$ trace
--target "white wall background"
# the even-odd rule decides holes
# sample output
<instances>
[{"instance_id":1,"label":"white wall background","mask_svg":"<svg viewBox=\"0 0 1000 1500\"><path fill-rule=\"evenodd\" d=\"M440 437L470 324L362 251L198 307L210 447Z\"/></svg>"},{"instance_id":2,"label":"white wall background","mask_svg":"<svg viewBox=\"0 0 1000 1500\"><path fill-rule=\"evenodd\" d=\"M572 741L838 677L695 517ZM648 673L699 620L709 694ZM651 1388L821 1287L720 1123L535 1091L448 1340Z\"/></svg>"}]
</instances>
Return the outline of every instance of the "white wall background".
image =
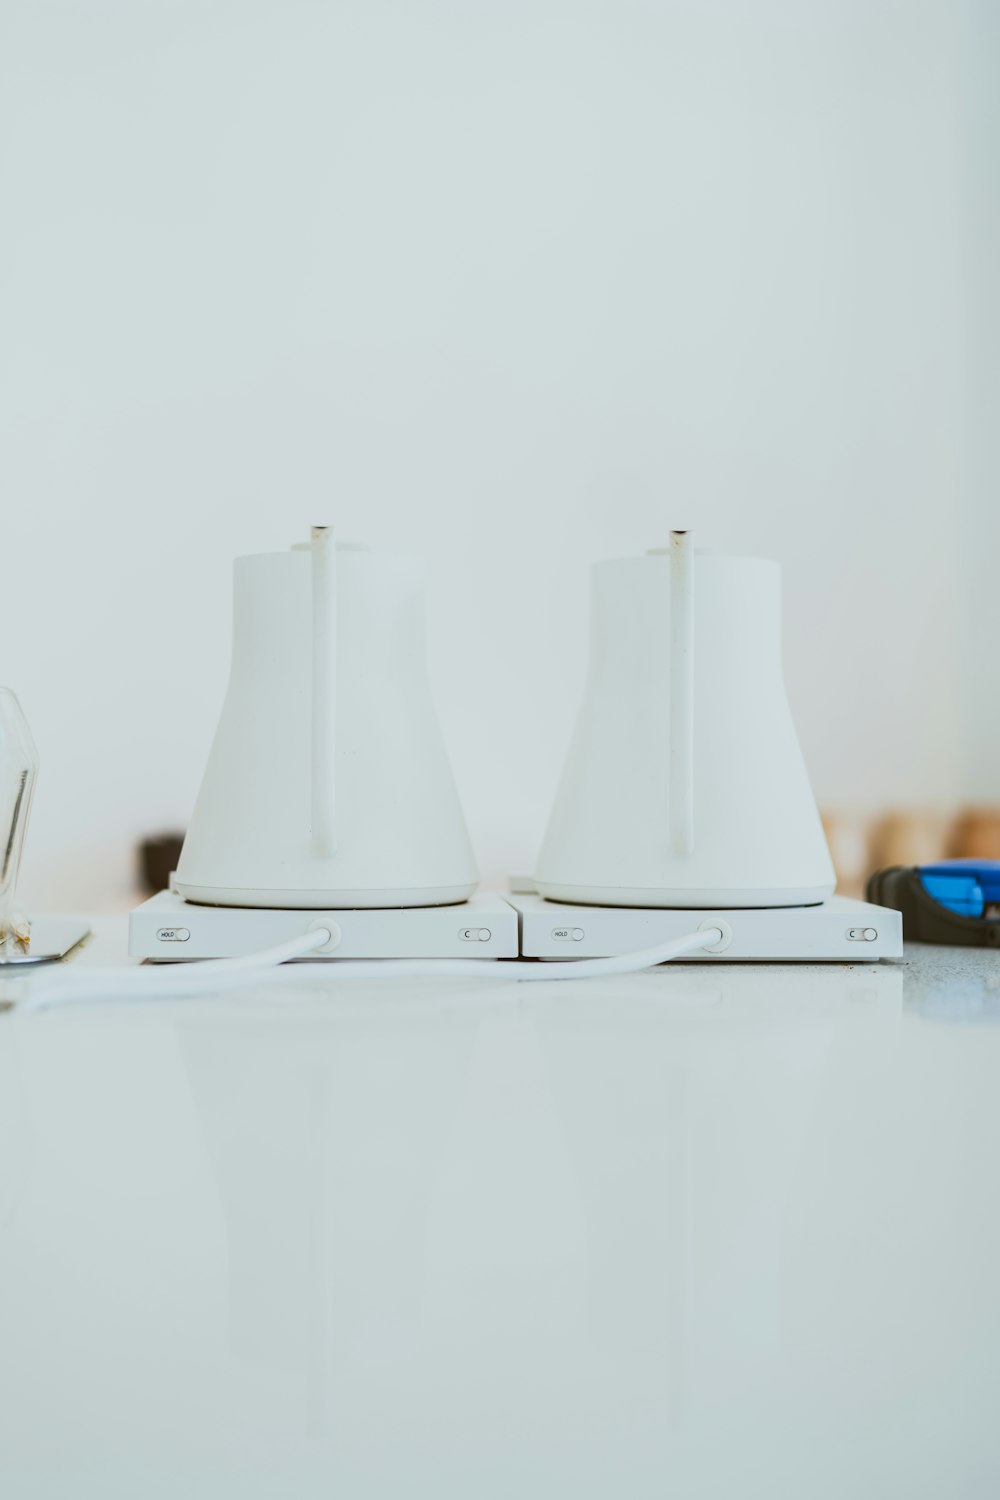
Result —
<instances>
[{"instance_id":1,"label":"white wall background","mask_svg":"<svg viewBox=\"0 0 1000 1500\"><path fill-rule=\"evenodd\" d=\"M988 482L970 483L970 371L984 384L987 347L970 357L970 293L993 279L985 216L971 212L997 178L989 105L1000 49L991 7L938 0L494 0L88 0L0 0L0 459L0 678L18 690L44 757L24 890L36 907L100 907L127 901L133 840L187 819L226 683L230 557L289 545L315 519L333 519L345 535L426 558L432 679L484 873L530 865L572 722L583 674L587 567L592 559L661 544L671 525L692 525L706 545L775 555L785 563L788 682L818 794L827 803L949 801L963 795L979 671L955 672L981 629L967 606ZM1000 796L989 757L977 752L976 791Z\"/></svg>"}]
</instances>

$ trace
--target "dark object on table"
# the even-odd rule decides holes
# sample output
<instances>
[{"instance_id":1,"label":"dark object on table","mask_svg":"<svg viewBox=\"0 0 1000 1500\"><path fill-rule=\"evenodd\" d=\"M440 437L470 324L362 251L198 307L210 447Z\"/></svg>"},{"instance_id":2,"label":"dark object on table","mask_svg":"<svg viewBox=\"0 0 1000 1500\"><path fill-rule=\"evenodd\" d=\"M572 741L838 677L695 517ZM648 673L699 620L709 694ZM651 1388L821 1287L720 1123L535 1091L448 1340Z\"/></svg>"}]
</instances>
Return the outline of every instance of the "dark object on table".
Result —
<instances>
[{"instance_id":1,"label":"dark object on table","mask_svg":"<svg viewBox=\"0 0 1000 1500\"><path fill-rule=\"evenodd\" d=\"M151 895L168 888L170 876L176 869L185 835L179 832L169 832L153 836L142 841L139 847L139 863L140 883L143 890Z\"/></svg>"},{"instance_id":2,"label":"dark object on table","mask_svg":"<svg viewBox=\"0 0 1000 1500\"><path fill-rule=\"evenodd\" d=\"M903 933L906 940L958 946L1000 947L1000 862L968 859L947 861L921 866L885 868L870 875L866 887L866 900L899 910L903 918Z\"/></svg>"}]
</instances>

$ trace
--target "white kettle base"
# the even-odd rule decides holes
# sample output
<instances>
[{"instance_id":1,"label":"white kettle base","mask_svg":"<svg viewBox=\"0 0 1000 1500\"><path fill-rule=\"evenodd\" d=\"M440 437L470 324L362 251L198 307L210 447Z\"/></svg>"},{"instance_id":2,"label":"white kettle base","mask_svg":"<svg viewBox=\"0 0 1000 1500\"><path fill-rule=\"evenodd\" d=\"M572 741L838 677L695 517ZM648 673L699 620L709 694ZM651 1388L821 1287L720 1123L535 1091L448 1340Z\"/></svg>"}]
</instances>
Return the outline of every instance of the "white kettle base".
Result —
<instances>
[{"instance_id":1,"label":"white kettle base","mask_svg":"<svg viewBox=\"0 0 1000 1500\"><path fill-rule=\"evenodd\" d=\"M560 884L535 878L532 886L543 899L590 906L653 909L681 909L690 910L780 908L819 905L833 894L833 884L808 887L790 887L767 889L694 889L690 888L666 889L620 887L596 887Z\"/></svg>"},{"instance_id":2,"label":"white kettle base","mask_svg":"<svg viewBox=\"0 0 1000 1500\"><path fill-rule=\"evenodd\" d=\"M447 958L492 960L518 957L518 919L514 908L502 897L489 893L478 893L461 903L390 910L356 907L349 909L329 905L321 910L338 933L333 953L310 954L307 962L331 962L338 959ZM186 901L172 889L153 896L131 912L129 926L129 954L135 958L164 962L242 957L294 938L317 925L316 907L295 910L284 907L258 908L196 904Z\"/></svg>"},{"instance_id":3,"label":"white kettle base","mask_svg":"<svg viewBox=\"0 0 1000 1500\"><path fill-rule=\"evenodd\" d=\"M818 904L805 904L795 907L738 909L719 906L694 912L688 908L631 908L550 902L524 889L528 882L520 881L508 899L521 915L521 950L523 957L551 960L615 957L653 947L709 925L719 925L724 931L723 945L688 955L687 961L701 964L745 962L867 963L902 957L902 918L899 912L834 894Z\"/></svg>"},{"instance_id":4,"label":"white kettle base","mask_svg":"<svg viewBox=\"0 0 1000 1500\"><path fill-rule=\"evenodd\" d=\"M174 879L174 889L184 900L198 905L269 909L318 910L396 909L455 905L466 901L475 891L477 882L444 887L360 890L223 888L190 884Z\"/></svg>"}]
</instances>

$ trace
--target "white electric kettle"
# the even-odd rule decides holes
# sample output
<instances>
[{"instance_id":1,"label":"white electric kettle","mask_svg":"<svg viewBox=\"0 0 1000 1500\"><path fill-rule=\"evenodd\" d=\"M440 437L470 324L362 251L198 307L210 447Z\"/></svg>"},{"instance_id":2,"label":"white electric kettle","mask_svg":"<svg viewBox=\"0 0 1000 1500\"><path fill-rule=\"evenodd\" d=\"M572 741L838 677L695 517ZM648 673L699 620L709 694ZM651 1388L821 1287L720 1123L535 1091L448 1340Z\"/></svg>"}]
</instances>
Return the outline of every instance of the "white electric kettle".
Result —
<instances>
[{"instance_id":1,"label":"white electric kettle","mask_svg":"<svg viewBox=\"0 0 1000 1500\"><path fill-rule=\"evenodd\" d=\"M589 674L582 708L536 868L535 881L541 896L570 902L633 907L768 907L820 903L834 890L835 876L787 701L782 674L780 630L780 568L773 560L695 552L689 532L673 532L669 550L599 563L593 568Z\"/></svg>"},{"instance_id":2,"label":"white electric kettle","mask_svg":"<svg viewBox=\"0 0 1000 1500\"><path fill-rule=\"evenodd\" d=\"M234 631L230 680L220 721L177 871L175 887L186 900L227 906L317 908L426 906L461 902L473 892L479 878L432 702L425 664L422 589L419 569L414 560L335 545L330 530L314 527L311 544L283 553L243 556L234 563Z\"/></svg>"}]
</instances>

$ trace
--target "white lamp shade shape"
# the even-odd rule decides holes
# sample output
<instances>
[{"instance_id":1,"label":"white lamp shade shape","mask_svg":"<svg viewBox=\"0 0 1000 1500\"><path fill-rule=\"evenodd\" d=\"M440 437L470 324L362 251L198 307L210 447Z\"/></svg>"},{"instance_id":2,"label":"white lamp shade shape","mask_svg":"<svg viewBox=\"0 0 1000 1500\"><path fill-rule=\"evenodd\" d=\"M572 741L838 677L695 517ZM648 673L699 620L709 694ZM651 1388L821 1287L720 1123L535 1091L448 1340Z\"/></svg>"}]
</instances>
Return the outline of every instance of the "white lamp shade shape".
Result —
<instances>
[{"instance_id":1,"label":"white lamp shade shape","mask_svg":"<svg viewBox=\"0 0 1000 1500\"><path fill-rule=\"evenodd\" d=\"M234 564L234 617L231 673L221 718L178 867L175 888L189 901L231 906L328 908L429 906L463 901L474 891L479 878L430 693L425 660L422 581L419 566L411 559L334 546L331 533L315 527L311 546L280 553L240 557Z\"/></svg>"},{"instance_id":2,"label":"white lamp shade shape","mask_svg":"<svg viewBox=\"0 0 1000 1500\"><path fill-rule=\"evenodd\" d=\"M674 533L669 550L600 563L593 568L589 668L582 707L535 869L539 894L555 900L614 906L713 908L817 904L833 892L835 876L787 700L781 662L779 566L770 560L695 552L689 533Z\"/></svg>"}]
</instances>

